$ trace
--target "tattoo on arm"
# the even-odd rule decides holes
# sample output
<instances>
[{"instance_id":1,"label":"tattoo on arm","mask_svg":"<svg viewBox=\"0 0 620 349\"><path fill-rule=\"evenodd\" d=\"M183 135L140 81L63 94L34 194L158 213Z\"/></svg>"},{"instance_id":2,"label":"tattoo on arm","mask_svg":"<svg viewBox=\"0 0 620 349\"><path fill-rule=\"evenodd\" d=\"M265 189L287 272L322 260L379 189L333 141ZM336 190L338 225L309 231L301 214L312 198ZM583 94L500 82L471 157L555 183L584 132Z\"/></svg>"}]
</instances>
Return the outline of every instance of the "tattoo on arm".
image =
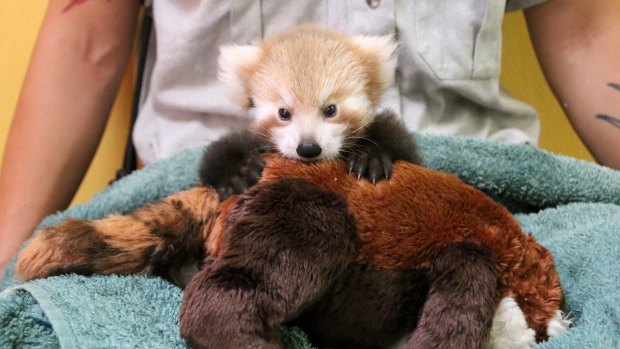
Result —
<instances>
[{"instance_id":1,"label":"tattoo on arm","mask_svg":"<svg viewBox=\"0 0 620 349\"><path fill-rule=\"evenodd\" d=\"M70 0L68 4L63 10L63 12L66 12L72 8L77 5L79 5L83 4L86 0Z\"/></svg>"},{"instance_id":2,"label":"tattoo on arm","mask_svg":"<svg viewBox=\"0 0 620 349\"><path fill-rule=\"evenodd\" d=\"M620 91L620 84L611 82L607 84L609 85L608 86L617 90Z\"/></svg>"},{"instance_id":3,"label":"tattoo on arm","mask_svg":"<svg viewBox=\"0 0 620 349\"><path fill-rule=\"evenodd\" d=\"M609 115L601 114L599 114L595 116L597 119L605 121L619 128L620 128L620 119L614 117Z\"/></svg>"},{"instance_id":4,"label":"tattoo on arm","mask_svg":"<svg viewBox=\"0 0 620 349\"><path fill-rule=\"evenodd\" d=\"M598 119L607 122L616 127L620 128L620 118L605 114L597 114L596 117ZM611 82L606 85L616 90L620 91L620 84Z\"/></svg>"},{"instance_id":5,"label":"tattoo on arm","mask_svg":"<svg viewBox=\"0 0 620 349\"><path fill-rule=\"evenodd\" d=\"M69 0L68 4L66 6L62 11L64 13L72 9L73 7L84 4L87 0ZM107 0L108 2L112 0ZM142 1L141 2L142 4Z\"/></svg>"}]
</instances>

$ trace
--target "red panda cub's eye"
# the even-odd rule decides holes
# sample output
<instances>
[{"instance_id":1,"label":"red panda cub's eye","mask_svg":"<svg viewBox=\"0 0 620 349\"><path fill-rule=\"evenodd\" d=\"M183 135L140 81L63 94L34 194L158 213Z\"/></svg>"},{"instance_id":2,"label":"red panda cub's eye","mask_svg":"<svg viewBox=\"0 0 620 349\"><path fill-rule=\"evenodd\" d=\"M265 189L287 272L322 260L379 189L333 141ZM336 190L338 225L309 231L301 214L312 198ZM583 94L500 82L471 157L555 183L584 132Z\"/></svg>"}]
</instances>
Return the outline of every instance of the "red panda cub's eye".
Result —
<instances>
[{"instance_id":1,"label":"red panda cub's eye","mask_svg":"<svg viewBox=\"0 0 620 349\"><path fill-rule=\"evenodd\" d=\"M284 121L288 121L291 119L291 115L289 111L288 110L284 108L280 108L278 111L278 115L279 119Z\"/></svg>"},{"instance_id":2,"label":"red panda cub's eye","mask_svg":"<svg viewBox=\"0 0 620 349\"><path fill-rule=\"evenodd\" d=\"M328 105L328 106L324 108L323 112L324 116L330 118L330 117L334 117L336 114L337 110L336 106L332 104L333 105Z\"/></svg>"}]
</instances>

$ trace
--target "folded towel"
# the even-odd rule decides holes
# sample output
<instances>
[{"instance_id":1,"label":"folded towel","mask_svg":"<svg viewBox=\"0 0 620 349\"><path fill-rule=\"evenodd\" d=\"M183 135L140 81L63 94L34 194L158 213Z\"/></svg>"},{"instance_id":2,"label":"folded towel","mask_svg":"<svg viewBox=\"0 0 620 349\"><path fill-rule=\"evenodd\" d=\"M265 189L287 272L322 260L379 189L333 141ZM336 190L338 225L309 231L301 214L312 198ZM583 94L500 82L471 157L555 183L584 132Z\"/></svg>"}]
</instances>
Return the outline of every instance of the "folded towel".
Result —
<instances>
[{"instance_id":1,"label":"folded towel","mask_svg":"<svg viewBox=\"0 0 620 349\"><path fill-rule=\"evenodd\" d=\"M453 173L506 205L515 212L525 231L531 231L537 240L552 251L565 291L568 310L574 321L571 330L543 344L539 348L620 348L620 272L620 197L620 173L592 164L551 154L528 146L519 146L470 139L419 135L418 140L426 167ZM89 277L66 275L21 284L13 278L10 267L0 289L7 288L0 296L0 347L124 348L171 348L185 346L178 334L178 310L182 291L164 280L152 277L126 276ZM177 156L152 165L116 183L84 204L49 217L40 226L56 224L66 217L96 219L111 213L126 213L145 204L194 185L197 179L197 166L203 149L191 149ZM301 330L290 328L284 330L283 341L285 348L312 348Z\"/></svg>"}]
</instances>

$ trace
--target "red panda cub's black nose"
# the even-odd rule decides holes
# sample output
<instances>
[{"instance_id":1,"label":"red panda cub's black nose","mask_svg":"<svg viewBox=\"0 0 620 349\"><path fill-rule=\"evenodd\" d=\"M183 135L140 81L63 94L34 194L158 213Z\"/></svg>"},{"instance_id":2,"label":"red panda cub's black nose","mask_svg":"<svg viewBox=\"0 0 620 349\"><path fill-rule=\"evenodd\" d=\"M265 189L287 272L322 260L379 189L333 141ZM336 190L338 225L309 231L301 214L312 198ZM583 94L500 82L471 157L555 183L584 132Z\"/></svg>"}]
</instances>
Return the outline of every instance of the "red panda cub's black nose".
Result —
<instances>
[{"instance_id":1,"label":"red panda cub's black nose","mask_svg":"<svg viewBox=\"0 0 620 349\"><path fill-rule=\"evenodd\" d=\"M300 157L309 159L314 158L320 155L322 151L321 147L317 144L313 142L305 141L301 143L297 147L296 151L297 153Z\"/></svg>"}]
</instances>

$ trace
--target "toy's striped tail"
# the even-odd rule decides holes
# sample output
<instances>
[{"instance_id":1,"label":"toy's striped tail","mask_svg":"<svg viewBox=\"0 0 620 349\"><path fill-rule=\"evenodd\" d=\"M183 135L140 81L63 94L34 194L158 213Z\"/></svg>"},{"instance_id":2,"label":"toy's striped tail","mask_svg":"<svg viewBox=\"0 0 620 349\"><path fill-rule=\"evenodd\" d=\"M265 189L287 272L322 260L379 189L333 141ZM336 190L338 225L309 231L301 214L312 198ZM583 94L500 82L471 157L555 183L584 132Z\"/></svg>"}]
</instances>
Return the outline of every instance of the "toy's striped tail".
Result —
<instances>
[{"instance_id":1,"label":"toy's striped tail","mask_svg":"<svg viewBox=\"0 0 620 349\"><path fill-rule=\"evenodd\" d=\"M172 195L158 202L146 206L128 215L111 215L103 219L90 221L86 220L69 219L60 225L49 227L41 231L19 255L16 268L17 275L26 280L67 273L88 274L135 274L168 276L169 271L190 258L200 259L204 252L204 243L211 224L214 220L218 206L218 197L216 192L206 187L197 187Z\"/></svg>"}]
</instances>

